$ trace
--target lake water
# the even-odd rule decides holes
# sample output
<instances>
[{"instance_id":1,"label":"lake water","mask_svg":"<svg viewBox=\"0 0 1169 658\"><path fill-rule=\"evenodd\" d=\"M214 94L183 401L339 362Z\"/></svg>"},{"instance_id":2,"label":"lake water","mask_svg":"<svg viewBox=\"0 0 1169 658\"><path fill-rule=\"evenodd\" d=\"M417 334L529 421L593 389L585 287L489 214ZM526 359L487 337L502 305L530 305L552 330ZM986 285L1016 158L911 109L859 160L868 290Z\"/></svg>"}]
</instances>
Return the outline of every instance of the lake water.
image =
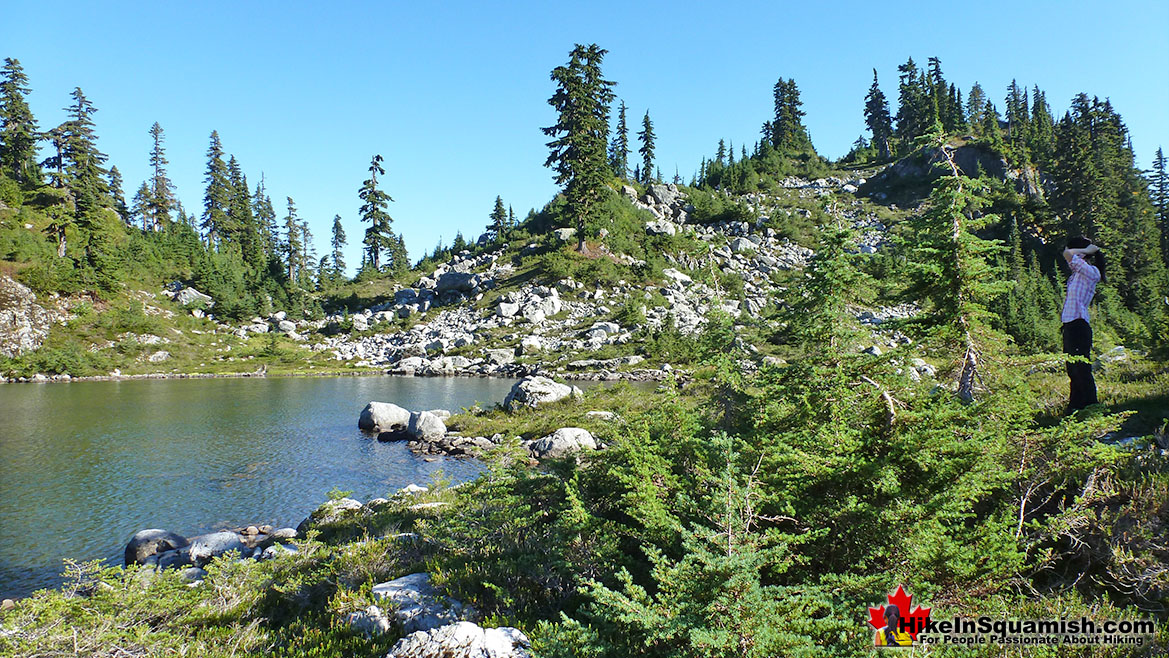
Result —
<instances>
[{"instance_id":1,"label":"lake water","mask_svg":"<svg viewBox=\"0 0 1169 658\"><path fill-rule=\"evenodd\" d=\"M380 443L357 430L359 413L370 400L392 402L409 409L443 408L455 411L479 402L486 406L503 400L514 381L499 379L366 377L157 380L0 385L0 597L24 596L34 590L59 584L63 558L86 560L103 558L120 565L125 544L138 529L157 527L189 536L217 529L254 524L294 527L338 487L362 501L386 495L410 483L426 484L438 469L455 481L470 479L482 469L479 461L451 458L428 462L411 454L403 443Z\"/></svg>"}]
</instances>

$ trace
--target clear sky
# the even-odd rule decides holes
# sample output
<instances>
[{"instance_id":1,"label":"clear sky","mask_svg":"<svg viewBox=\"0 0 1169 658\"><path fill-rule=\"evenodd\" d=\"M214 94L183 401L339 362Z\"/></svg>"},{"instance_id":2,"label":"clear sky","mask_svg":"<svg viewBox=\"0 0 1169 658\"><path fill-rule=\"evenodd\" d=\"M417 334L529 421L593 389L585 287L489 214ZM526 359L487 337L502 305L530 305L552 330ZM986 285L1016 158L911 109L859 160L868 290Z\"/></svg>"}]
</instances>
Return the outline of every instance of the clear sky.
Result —
<instances>
[{"instance_id":1,"label":"clear sky","mask_svg":"<svg viewBox=\"0 0 1169 658\"><path fill-rule=\"evenodd\" d=\"M187 210L201 212L208 137L214 128L254 185L262 173L281 217L288 195L313 228L318 252L326 253L332 217L340 213L348 234L350 271L360 262L359 188L373 153L384 155L392 215L414 259L460 229L470 239L482 231L497 194L522 217L555 194L542 127L553 125L551 69L565 62L574 43L596 43L609 51L602 67L635 126L648 109L657 135L657 164L668 179L677 170L687 181L722 137L738 145L753 143L772 112L771 89L778 77L796 78L807 115L805 121L821 155L841 157L864 130L862 104L876 67L886 95L895 103L897 66L911 56L920 64L937 55L946 78L967 90L977 80L1001 109L1010 80L1041 86L1058 117L1078 91L1110 99L1129 127L1140 166L1148 167L1158 146L1169 146L1169 2L1153 0L995 2L969 3L899 2L481 2L87 2L4 0L0 13L0 57L17 57L30 77L32 108L43 130L62 122L70 91L79 85L97 108L99 146L123 174L128 197L148 175L149 127L157 120L165 130L171 177Z\"/></svg>"}]
</instances>

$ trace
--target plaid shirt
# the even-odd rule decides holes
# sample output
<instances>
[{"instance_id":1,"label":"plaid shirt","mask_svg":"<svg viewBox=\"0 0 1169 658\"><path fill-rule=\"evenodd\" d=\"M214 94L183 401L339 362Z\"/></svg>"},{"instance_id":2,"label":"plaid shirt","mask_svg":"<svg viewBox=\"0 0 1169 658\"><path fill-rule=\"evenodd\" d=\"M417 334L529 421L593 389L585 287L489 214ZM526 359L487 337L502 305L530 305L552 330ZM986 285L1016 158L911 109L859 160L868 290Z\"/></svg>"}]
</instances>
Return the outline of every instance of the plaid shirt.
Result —
<instances>
[{"instance_id":1,"label":"plaid shirt","mask_svg":"<svg viewBox=\"0 0 1169 658\"><path fill-rule=\"evenodd\" d=\"M1065 323L1078 319L1083 319L1090 322L1088 306L1095 292L1096 286L1101 277L1098 268L1086 262L1080 254L1074 254L1070 262L1072 273L1068 281L1067 294L1061 315L1061 321Z\"/></svg>"}]
</instances>

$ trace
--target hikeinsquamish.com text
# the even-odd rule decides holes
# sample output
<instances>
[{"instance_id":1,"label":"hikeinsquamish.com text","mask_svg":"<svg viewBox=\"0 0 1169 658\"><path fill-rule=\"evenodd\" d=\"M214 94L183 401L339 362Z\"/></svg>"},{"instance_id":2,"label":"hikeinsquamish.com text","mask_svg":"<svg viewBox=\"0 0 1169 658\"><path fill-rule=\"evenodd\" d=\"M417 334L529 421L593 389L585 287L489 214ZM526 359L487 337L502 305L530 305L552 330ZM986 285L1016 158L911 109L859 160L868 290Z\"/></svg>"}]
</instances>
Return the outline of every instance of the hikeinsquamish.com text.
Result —
<instances>
[{"instance_id":1,"label":"hikeinsquamish.com text","mask_svg":"<svg viewBox=\"0 0 1169 658\"><path fill-rule=\"evenodd\" d=\"M987 617L967 618L957 616L952 619L926 621L918 634L918 643L925 645L976 646L992 645L1011 646L1025 645L1140 646L1151 640L1156 630L1154 620L1113 620L1097 621L1085 618L1073 619L1028 619L1022 620Z\"/></svg>"}]
</instances>

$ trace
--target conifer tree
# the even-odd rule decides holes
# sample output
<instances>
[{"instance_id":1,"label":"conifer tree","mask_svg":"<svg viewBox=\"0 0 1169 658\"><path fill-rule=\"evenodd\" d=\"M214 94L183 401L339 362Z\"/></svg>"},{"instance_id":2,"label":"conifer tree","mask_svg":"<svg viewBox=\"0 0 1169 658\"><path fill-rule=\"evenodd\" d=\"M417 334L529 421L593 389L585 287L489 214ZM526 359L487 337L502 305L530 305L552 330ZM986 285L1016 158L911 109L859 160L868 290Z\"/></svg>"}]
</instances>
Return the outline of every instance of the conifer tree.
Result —
<instances>
[{"instance_id":1,"label":"conifer tree","mask_svg":"<svg viewBox=\"0 0 1169 658\"><path fill-rule=\"evenodd\" d=\"M131 214L133 218L141 219L142 225L142 230L145 231L151 230L150 215L150 210L149 206L151 197L150 191L147 183L145 180L137 191L133 199L131 209Z\"/></svg>"},{"instance_id":2,"label":"conifer tree","mask_svg":"<svg viewBox=\"0 0 1169 658\"><path fill-rule=\"evenodd\" d=\"M610 148L609 160L615 175L619 178L626 179L628 175L629 134L626 116L626 106L623 99L619 105L617 125L613 141Z\"/></svg>"},{"instance_id":3,"label":"conifer tree","mask_svg":"<svg viewBox=\"0 0 1169 658\"><path fill-rule=\"evenodd\" d=\"M70 118L60 126L63 142L61 155L64 165L65 185L71 190L79 219L92 215L102 206L110 202L105 177L108 173L102 166L108 157L97 149L93 118L97 110L85 96L80 88L75 88L71 95L74 103L65 108Z\"/></svg>"},{"instance_id":4,"label":"conifer tree","mask_svg":"<svg viewBox=\"0 0 1169 658\"><path fill-rule=\"evenodd\" d=\"M27 77L19 61L13 58L5 58L0 80L0 173L25 186L34 186L40 183L41 174L37 159L37 143L39 136L39 129L26 99L30 91Z\"/></svg>"},{"instance_id":5,"label":"conifer tree","mask_svg":"<svg viewBox=\"0 0 1169 658\"><path fill-rule=\"evenodd\" d=\"M978 82L975 82L972 87L968 96L966 105L967 123L977 134L981 135L983 127L985 123L985 116L987 101L985 93Z\"/></svg>"},{"instance_id":6,"label":"conifer tree","mask_svg":"<svg viewBox=\"0 0 1169 658\"><path fill-rule=\"evenodd\" d=\"M1033 89L1031 116L1028 123L1027 140L1027 147L1033 162L1045 171L1050 168L1054 154L1055 145L1054 130L1054 121L1044 95L1037 85Z\"/></svg>"},{"instance_id":7,"label":"conifer tree","mask_svg":"<svg viewBox=\"0 0 1169 658\"><path fill-rule=\"evenodd\" d=\"M270 259L277 255L279 242L277 220L273 205L270 198L266 193L264 178L262 174L261 181L257 183L252 199L252 212L260 232L266 256Z\"/></svg>"},{"instance_id":8,"label":"conifer tree","mask_svg":"<svg viewBox=\"0 0 1169 658\"><path fill-rule=\"evenodd\" d=\"M282 249L285 261L287 281L290 286L295 284L299 281L298 274L298 268L303 264L304 250L302 227L292 198L287 196L287 213L284 219L285 238Z\"/></svg>"},{"instance_id":9,"label":"conifer tree","mask_svg":"<svg viewBox=\"0 0 1169 658\"><path fill-rule=\"evenodd\" d=\"M881 159L888 159L891 155L889 141L893 133L891 119L887 99L879 87L876 68L873 68L873 82L867 95L864 112L866 124L872 136L872 143L878 148Z\"/></svg>"},{"instance_id":10,"label":"conifer tree","mask_svg":"<svg viewBox=\"0 0 1169 658\"><path fill-rule=\"evenodd\" d=\"M1000 119L997 109L993 103L987 102L983 114L983 120L981 132L982 136L995 152L1002 153L1004 149L1004 145L1000 127Z\"/></svg>"},{"instance_id":11,"label":"conifer tree","mask_svg":"<svg viewBox=\"0 0 1169 658\"><path fill-rule=\"evenodd\" d=\"M130 214L125 197L123 189L123 179L120 172L116 166L112 166L108 173L108 186L114 209L125 223L129 223L130 219Z\"/></svg>"},{"instance_id":12,"label":"conifer tree","mask_svg":"<svg viewBox=\"0 0 1169 658\"><path fill-rule=\"evenodd\" d=\"M267 258L265 250L265 239L253 210L251 195L246 177L233 155L229 162L229 176L230 198L228 210L229 223L232 228L232 240L236 242L243 261L254 281L258 280L266 270Z\"/></svg>"},{"instance_id":13,"label":"conifer tree","mask_svg":"<svg viewBox=\"0 0 1169 658\"><path fill-rule=\"evenodd\" d=\"M935 121L942 126L944 130L952 130L953 126L948 123L950 115L949 99L950 100L948 87L942 72L939 57L929 57L927 61L928 69L927 88L932 103L933 113L931 124Z\"/></svg>"},{"instance_id":14,"label":"conifer tree","mask_svg":"<svg viewBox=\"0 0 1169 658\"><path fill-rule=\"evenodd\" d=\"M343 277L346 266L343 253L347 238L342 223L340 215L335 215L333 222L331 243L332 251L331 259L332 265L332 278L337 279Z\"/></svg>"},{"instance_id":15,"label":"conifer tree","mask_svg":"<svg viewBox=\"0 0 1169 658\"><path fill-rule=\"evenodd\" d=\"M772 146L776 149L798 153L812 150L811 141L806 129L802 122L805 113L802 108L799 91L794 78L786 80L781 77L773 87L773 96L775 115L770 125L772 132L770 136Z\"/></svg>"},{"instance_id":16,"label":"conifer tree","mask_svg":"<svg viewBox=\"0 0 1169 658\"><path fill-rule=\"evenodd\" d=\"M911 283L910 294L931 304L931 312L921 321L942 344L957 347L962 354L958 376L958 397L967 402L974 400L974 390L981 376L981 365L984 343L995 340L986 305L996 296L1006 292L1008 287L993 268L993 258L1004 250L1000 241L980 238L976 232L997 220L996 216L980 212L987 202L980 194L985 183L963 178L953 161L953 153L950 147L941 144L941 152L946 157L952 174L941 179L930 195L925 211L908 220L910 231L900 243L913 255L908 262Z\"/></svg>"},{"instance_id":17,"label":"conifer tree","mask_svg":"<svg viewBox=\"0 0 1169 658\"><path fill-rule=\"evenodd\" d=\"M210 136L210 142L207 154L208 161L204 180L206 184L201 227L204 232L209 248L218 249L222 234L228 219L227 213L230 200L229 174L226 163L223 158L224 154L218 133L214 129Z\"/></svg>"},{"instance_id":18,"label":"conifer tree","mask_svg":"<svg viewBox=\"0 0 1169 658\"><path fill-rule=\"evenodd\" d=\"M391 230L387 242L387 260L386 269L391 275L398 276L406 272L410 266L408 254L403 237L399 234Z\"/></svg>"},{"instance_id":19,"label":"conifer tree","mask_svg":"<svg viewBox=\"0 0 1169 658\"><path fill-rule=\"evenodd\" d=\"M896 134L903 145L911 145L913 140L927 132L933 123L931 97L928 90L924 72L920 72L911 56L906 63L899 66L899 105L896 117Z\"/></svg>"},{"instance_id":20,"label":"conifer tree","mask_svg":"<svg viewBox=\"0 0 1169 658\"><path fill-rule=\"evenodd\" d=\"M156 231L170 223L175 198L174 187L170 180L166 170L167 160L163 143L165 139L164 133L159 123L155 121L149 132L153 143L150 156L150 164L152 175L149 187L151 194L148 206L148 214L150 219L151 229Z\"/></svg>"},{"instance_id":21,"label":"conifer tree","mask_svg":"<svg viewBox=\"0 0 1169 658\"><path fill-rule=\"evenodd\" d=\"M643 125L642 130L637 133L642 145L639 149L639 153L642 157L641 172L642 178L641 182L647 184L652 181L652 174L654 157L655 137L651 120L647 109L643 119Z\"/></svg>"},{"instance_id":22,"label":"conifer tree","mask_svg":"<svg viewBox=\"0 0 1169 658\"><path fill-rule=\"evenodd\" d=\"M600 67L607 51L594 44L586 46L577 44L571 52L569 62L551 71L551 79L557 83L557 89L548 102L556 110L558 118L556 125L541 129L545 135L554 138L547 145L551 151L544 166L554 168L556 184L565 185L566 211L576 226L578 239L577 251L586 252L586 241L599 217L601 200L608 194L607 184L612 172L606 157L608 141L609 107L614 95L612 88L614 83L603 78Z\"/></svg>"},{"instance_id":23,"label":"conifer tree","mask_svg":"<svg viewBox=\"0 0 1169 658\"><path fill-rule=\"evenodd\" d=\"M516 225L516 217L511 205L509 205L508 208L507 229L509 233Z\"/></svg>"},{"instance_id":24,"label":"conifer tree","mask_svg":"<svg viewBox=\"0 0 1169 658\"><path fill-rule=\"evenodd\" d=\"M493 209L489 216L489 223L487 233L490 239L494 244L503 241L506 237L508 225L507 212L502 201L501 196L497 196Z\"/></svg>"},{"instance_id":25,"label":"conifer tree","mask_svg":"<svg viewBox=\"0 0 1169 658\"><path fill-rule=\"evenodd\" d=\"M393 220L388 212L388 203L394 200L390 196L378 187L378 175L384 175L385 171L381 164L383 160L381 154L373 155L369 169L370 177L364 181L359 191L359 197L363 203L360 209L361 221L369 223L363 241L366 251L366 260L376 272L381 270L381 257L382 251L391 247L392 225Z\"/></svg>"},{"instance_id":26,"label":"conifer tree","mask_svg":"<svg viewBox=\"0 0 1169 658\"><path fill-rule=\"evenodd\" d=\"M1156 212L1160 231L1162 248L1165 259L1169 263L1169 174L1166 169L1166 160L1161 147L1158 147L1154 158L1151 181L1151 199Z\"/></svg>"}]
</instances>

